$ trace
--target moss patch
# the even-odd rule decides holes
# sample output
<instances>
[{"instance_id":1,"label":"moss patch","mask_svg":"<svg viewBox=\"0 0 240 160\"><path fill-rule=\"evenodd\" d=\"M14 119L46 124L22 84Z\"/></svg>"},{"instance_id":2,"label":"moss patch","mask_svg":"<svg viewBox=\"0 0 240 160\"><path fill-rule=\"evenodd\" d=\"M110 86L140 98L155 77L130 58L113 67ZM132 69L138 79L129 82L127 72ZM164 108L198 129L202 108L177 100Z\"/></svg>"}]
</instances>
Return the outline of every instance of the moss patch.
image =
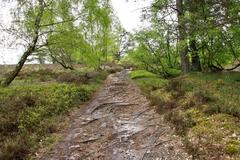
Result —
<instances>
[{"instance_id":1,"label":"moss patch","mask_svg":"<svg viewBox=\"0 0 240 160\"><path fill-rule=\"evenodd\" d=\"M231 141L227 142L225 149L226 153L230 154L231 155L240 154L240 140L229 140Z\"/></svg>"},{"instance_id":2,"label":"moss patch","mask_svg":"<svg viewBox=\"0 0 240 160\"><path fill-rule=\"evenodd\" d=\"M147 71L145 70L134 70L136 71L132 71L130 75L130 76L132 79L143 78L149 78L151 77L154 78L159 76L155 74Z\"/></svg>"}]
</instances>

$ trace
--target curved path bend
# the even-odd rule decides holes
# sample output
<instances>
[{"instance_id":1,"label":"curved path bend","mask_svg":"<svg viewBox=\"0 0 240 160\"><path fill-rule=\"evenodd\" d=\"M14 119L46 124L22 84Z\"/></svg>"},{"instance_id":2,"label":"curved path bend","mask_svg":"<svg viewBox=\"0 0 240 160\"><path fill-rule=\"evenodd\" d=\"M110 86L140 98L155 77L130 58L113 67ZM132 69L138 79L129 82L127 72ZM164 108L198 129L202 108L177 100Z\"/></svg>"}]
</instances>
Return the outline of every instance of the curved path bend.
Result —
<instances>
[{"instance_id":1,"label":"curved path bend","mask_svg":"<svg viewBox=\"0 0 240 160\"><path fill-rule=\"evenodd\" d=\"M142 95L139 89L128 77L127 71L122 71L109 76L105 82L105 84L90 103L77 110L72 117L71 123L69 128L66 132L62 141L58 142L54 148L48 153L44 155L39 159L44 160L186 160L191 158L184 152L182 143L178 137L174 135L172 129L167 124L163 122L163 117L154 111L146 97Z\"/></svg>"}]
</instances>

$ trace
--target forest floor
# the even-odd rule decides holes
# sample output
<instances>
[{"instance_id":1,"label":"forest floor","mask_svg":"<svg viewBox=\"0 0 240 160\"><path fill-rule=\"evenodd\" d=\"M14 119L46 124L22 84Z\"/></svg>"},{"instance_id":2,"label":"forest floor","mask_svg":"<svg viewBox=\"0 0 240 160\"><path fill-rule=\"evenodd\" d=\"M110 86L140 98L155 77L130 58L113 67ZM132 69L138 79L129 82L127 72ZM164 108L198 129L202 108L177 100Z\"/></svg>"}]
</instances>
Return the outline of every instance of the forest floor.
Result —
<instances>
[{"instance_id":1,"label":"forest floor","mask_svg":"<svg viewBox=\"0 0 240 160\"><path fill-rule=\"evenodd\" d=\"M178 159L182 159L186 160L192 158L184 150L183 144L178 136L174 135L174 131L163 121L163 118L160 114L156 113L154 107L151 107L149 101L146 97L142 95L140 90L129 77L127 71L124 71L109 75L103 87L97 92L89 103L83 106L78 108L72 112L69 128L63 133L63 138L47 153L38 153L38 159L86 159L99 159L106 160L110 159L119 160L124 160L163 159L173 160Z\"/></svg>"}]
</instances>

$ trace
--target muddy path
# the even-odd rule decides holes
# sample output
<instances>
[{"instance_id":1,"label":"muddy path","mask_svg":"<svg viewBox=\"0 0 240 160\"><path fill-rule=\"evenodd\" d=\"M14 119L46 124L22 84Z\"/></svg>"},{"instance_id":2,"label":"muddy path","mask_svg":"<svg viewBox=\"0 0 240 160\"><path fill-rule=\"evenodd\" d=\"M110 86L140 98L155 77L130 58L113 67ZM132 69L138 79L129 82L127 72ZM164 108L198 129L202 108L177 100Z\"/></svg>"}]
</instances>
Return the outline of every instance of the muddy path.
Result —
<instances>
[{"instance_id":1,"label":"muddy path","mask_svg":"<svg viewBox=\"0 0 240 160\"><path fill-rule=\"evenodd\" d=\"M153 108L149 106L149 101L143 96L139 90L128 77L126 70L118 73L110 75L107 79L103 87L89 104L75 112L72 118L71 126L65 134L63 140L57 144L53 150L40 158L43 160L57 159L62 160L179 160L183 160L190 159L184 151L181 143L178 137L174 136L170 127L163 122L162 116L156 113Z\"/></svg>"}]
</instances>

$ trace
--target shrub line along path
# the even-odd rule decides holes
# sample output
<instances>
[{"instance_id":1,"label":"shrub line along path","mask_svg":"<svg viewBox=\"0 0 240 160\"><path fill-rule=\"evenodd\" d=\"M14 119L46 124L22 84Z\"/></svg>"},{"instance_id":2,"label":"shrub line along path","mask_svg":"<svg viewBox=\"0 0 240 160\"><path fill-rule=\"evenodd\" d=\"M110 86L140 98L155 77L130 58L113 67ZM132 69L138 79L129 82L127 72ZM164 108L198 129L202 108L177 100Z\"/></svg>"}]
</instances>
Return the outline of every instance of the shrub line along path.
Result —
<instances>
[{"instance_id":1,"label":"shrub line along path","mask_svg":"<svg viewBox=\"0 0 240 160\"><path fill-rule=\"evenodd\" d=\"M110 75L105 82L104 86L88 104L78 109L71 118L71 123L69 129L65 132L62 140L56 144L50 152L38 158L44 160L56 159L63 160L183 160L192 159L183 151L183 146L179 138L173 134L173 130L168 125L163 122L163 117L155 112L154 108L150 106L149 101L142 95L140 90L136 86L130 79L126 70Z\"/></svg>"}]
</instances>

